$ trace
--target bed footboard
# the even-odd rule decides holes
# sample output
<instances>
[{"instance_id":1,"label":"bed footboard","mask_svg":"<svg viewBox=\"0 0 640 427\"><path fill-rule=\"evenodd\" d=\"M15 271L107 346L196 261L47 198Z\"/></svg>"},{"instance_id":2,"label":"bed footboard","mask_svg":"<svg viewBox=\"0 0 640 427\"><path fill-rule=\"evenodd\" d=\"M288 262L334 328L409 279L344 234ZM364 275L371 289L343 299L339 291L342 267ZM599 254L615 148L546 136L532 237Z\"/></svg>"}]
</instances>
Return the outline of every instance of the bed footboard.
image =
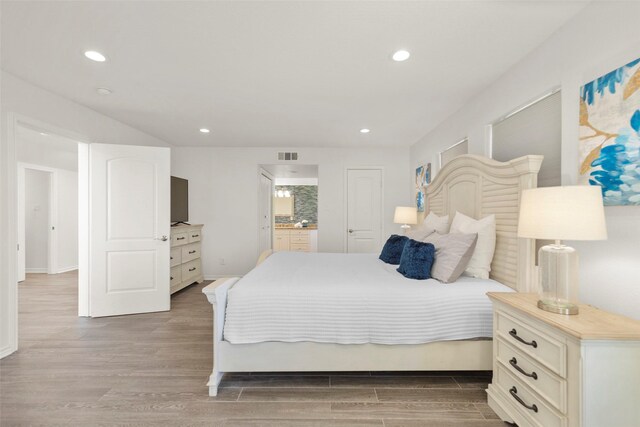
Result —
<instances>
[{"instance_id":1,"label":"bed footboard","mask_svg":"<svg viewBox=\"0 0 640 427\"><path fill-rule=\"evenodd\" d=\"M204 288L202 291L207 297L208 301L212 304L213 312L213 369L207 384L209 388L209 396L217 396L218 387L222 378L223 374L218 368L219 364L219 344L223 339L223 331L227 298L227 291L240 279L237 277L219 279Z\"/></svg>"}]
</instances>

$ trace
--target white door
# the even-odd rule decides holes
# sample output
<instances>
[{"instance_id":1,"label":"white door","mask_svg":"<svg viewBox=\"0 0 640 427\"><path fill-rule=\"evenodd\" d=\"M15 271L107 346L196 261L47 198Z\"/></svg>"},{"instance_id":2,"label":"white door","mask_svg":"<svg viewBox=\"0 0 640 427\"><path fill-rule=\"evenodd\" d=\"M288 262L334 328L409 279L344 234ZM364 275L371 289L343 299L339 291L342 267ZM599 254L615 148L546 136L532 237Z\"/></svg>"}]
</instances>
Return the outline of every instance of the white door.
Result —
<instances>
[{"instance_id":1,"label":"white door","mask_svg":"<svg viewBox=\"0 0 640 427\"><path fill-rule=\"evenodd\" d=\"M273 187L272 180L267 176L260 172L259 195L259 253L272 248L272 207Z\"/></svg>"},{"instance_id":2,"label":"white door","mask_svg":"<svg viewBox=\"0 0 640 427\"><path fill-rule=\"evenodd\" d=\"M95 317L170 310L170 152L168 148L97 144L89 144L89 219L90 223L89 238L90 257L89 262L89 292L90 316Z\"/></svg>"},{"instance_id":3,"label":"white door","mask_svg":"<svg viewBox=\"0 0 640 427\"><path fill-rule=\"evenodd\" d=\"M347 253L371 253L380 251L382 235L382 169L347 169Z\"/></svg>"}]
</instances>

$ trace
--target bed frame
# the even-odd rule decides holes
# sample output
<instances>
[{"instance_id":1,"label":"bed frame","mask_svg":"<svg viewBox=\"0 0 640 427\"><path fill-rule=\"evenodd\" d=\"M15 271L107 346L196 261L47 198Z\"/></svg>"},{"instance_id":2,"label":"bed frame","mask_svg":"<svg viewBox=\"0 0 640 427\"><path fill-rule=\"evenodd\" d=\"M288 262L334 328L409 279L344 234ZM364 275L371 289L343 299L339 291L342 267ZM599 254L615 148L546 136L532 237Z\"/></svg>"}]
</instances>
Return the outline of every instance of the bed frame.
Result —
<instances>
[{"instance_id":1,"label":"bed frame","mask_svg":"<svg viewBox=\"0 0 640 427\"><path fill-rule=\"evenodd\" d=\"M240 279L234 276L217 280L203 289L213 308L213 370L208 383L210 396L216 396L224 372L345 371L389 371L492 370L492 340L472 340L446 341L407 345L359 344L341 344L306 342L266 342L250 344L232 344L222 339L228 290ZM543 157L535 155L525 156L505 163L474 155L463 155L446 164L427 189L428 209L439 215L449 214L451 220L456 211L478 219L490 214L496 214L497 239L491 274L492 278L520 292L528 291L528 278L534 264L534 241L516 238L521 190L537 187L537 176ZM270 255L272 251L267 251L260 256L259 264Z\"/></svg>"}]
</instances>

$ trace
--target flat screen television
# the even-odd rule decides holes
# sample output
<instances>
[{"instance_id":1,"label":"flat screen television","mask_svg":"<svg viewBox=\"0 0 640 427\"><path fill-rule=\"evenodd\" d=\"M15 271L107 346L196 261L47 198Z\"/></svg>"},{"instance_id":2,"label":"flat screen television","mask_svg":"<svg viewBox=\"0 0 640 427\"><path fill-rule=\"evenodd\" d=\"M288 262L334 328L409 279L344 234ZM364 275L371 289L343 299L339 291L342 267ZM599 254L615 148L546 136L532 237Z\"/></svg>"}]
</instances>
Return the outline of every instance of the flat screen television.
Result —
<instances>
[{"instance_id":1,"label":"flat screen television","mask_svg":"<svg viewBox=\"0 0 640 427\"><path fill-rule=\"evenodd\" d=\"M187 222L189 218L188 203L188 180L179 177L171 176L171 223L183 222Z\"/></svg>"}]
</instances>

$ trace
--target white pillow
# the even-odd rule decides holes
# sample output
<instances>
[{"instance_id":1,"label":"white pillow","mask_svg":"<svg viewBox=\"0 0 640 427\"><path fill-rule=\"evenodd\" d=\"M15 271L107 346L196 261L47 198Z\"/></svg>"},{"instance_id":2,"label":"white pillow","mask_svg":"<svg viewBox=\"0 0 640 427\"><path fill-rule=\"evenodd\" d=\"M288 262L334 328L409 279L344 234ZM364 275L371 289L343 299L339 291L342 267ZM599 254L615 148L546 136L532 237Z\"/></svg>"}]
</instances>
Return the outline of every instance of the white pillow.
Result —
<instances>
[{"instance_id":1,"label":"white pillow","mask_svg":"<svg viewBox=\"0 0 640 427\"><path fill-rule=\"evenodd\" d=\"M490 215L480 220L476 220L457 211L451 225L451 233L461 233L466 234L477 233L478 237L475 249L465 271L465 275L484 279L488 279L495 248L496 240L496 232L495 215Z\"/></svg>"},{"instance_id":2,"label":"white pillow","mask_svg":"<svg viewBox=\"0 0 640 427\"><path fill-rule=\"evenodd\" d=\"M441 234L447 234L449 231L449 215L442 216L438 216L431 211L424 220L420 227L423 227L427 229L431 229Z\"/></svg>"}]
</instances>

